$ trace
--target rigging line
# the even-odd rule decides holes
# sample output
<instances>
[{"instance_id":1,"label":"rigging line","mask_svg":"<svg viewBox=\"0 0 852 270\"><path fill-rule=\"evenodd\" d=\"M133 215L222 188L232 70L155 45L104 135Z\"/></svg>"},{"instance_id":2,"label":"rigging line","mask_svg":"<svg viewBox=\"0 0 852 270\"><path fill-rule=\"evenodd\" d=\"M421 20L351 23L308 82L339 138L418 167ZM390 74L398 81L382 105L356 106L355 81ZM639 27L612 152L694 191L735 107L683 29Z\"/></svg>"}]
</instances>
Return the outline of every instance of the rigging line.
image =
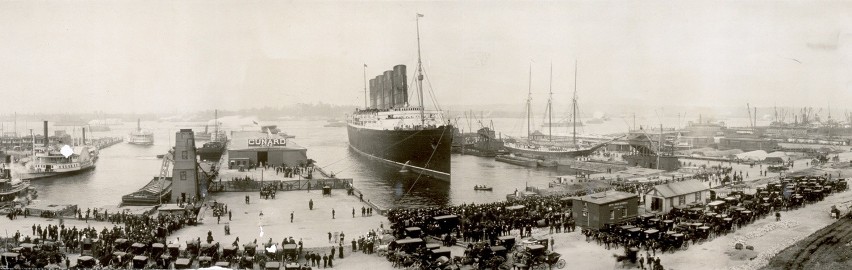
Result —
<instances>
[{"instance_id":1,"label":"rigging line","mask_svg":"<svg viewBox=\"0 0 852 270\"><path fill-rule=\"evenodd\" d=\"M431 80L429 79L429 75L426 71L425 68L421 68L422 72L423 72L426 79L427 84L429 87L429 94L434 106L436 107L437 111L441 111L440 105L438 103L431 84Z\"/></svg>"},{"instance_id":2,"label":"rigging line","mask_svg":"<svg viewBox=\"0 0 852 270\"><path fill-rule=\"evenodd\" d=\"M408 190L408 191L398 198L395 202L397 202L410 193L410 191L414 188L421 177L423 173L423 170L421 170L414 182ZM435 153L437 152L438 147L435 147L424 165L424 169L428 166ZM445 126L442 130L438 141L439 145L446 131L447 127Z\"/></svg>"}]
</instances>

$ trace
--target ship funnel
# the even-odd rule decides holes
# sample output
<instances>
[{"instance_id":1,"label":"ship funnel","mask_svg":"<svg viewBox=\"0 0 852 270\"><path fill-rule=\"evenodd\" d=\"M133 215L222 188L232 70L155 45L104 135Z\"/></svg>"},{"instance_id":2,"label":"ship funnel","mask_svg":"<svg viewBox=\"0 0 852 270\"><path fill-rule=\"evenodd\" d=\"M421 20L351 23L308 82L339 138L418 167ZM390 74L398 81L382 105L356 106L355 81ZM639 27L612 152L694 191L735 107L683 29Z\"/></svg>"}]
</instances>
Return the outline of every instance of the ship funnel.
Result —
<instances>
[{"instance_id":1,"label":"ship funnel","mask_svg":"<svg viewBox=\"0 0 852 270\"><path fill-rule=\"evenodd\" d=\"M43 121L44 139L44 144L45 150L47 149L49 145L48 134L48 121Z\"/></svg>"},{"instance_id":2,"label":"ship funnel","mask_svg":"<svg viewBox=\"0 0 852 270\"><path fill-rule=\"evenodd\" d=\"M84 126L82 129L82 145L86 145L86 130Z\"/></svg>"}]
</instances>

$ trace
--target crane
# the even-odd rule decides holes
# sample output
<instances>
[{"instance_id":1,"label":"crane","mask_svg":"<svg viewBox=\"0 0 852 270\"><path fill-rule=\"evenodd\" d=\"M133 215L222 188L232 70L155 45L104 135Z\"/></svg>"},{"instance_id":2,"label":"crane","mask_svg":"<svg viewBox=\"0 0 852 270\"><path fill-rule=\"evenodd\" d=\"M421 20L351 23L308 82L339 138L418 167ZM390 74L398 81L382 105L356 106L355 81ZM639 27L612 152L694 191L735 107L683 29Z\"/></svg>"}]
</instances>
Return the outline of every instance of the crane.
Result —
<instances>
[{"instance_id":1,"label":"crane","mask_svg":"<svg viewBox=\"0 0 852 270\"><path fill-rule=\"evenodd\" d=\"M166 177L167 177L170 166L173 160L173 157L174 149L170 149L168 153L163 156L163 160L158 177L158 181L160 188L161 192L166 182ZM160 204L162 204L162 196L158 196L160 197Z\"/></svg>"}]
</instances>

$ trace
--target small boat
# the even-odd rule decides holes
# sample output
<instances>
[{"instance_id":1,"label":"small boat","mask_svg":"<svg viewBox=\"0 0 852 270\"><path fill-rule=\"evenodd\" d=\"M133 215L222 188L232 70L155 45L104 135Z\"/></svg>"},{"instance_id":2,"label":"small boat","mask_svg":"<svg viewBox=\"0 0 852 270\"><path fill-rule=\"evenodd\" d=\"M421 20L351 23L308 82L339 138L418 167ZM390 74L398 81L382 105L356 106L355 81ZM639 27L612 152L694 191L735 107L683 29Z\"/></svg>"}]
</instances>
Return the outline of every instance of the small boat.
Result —
<instances>
[{"instance_id":1,"label":"small boat","mask_svg":"<svg viewBox=\"0 0 852 270\"><path fill-rule=\"evenodd\" d=\"M492 187L476 185L474 188L474 190L479 191L492 191L493 189Z\"/></svg>"}]
</instances>

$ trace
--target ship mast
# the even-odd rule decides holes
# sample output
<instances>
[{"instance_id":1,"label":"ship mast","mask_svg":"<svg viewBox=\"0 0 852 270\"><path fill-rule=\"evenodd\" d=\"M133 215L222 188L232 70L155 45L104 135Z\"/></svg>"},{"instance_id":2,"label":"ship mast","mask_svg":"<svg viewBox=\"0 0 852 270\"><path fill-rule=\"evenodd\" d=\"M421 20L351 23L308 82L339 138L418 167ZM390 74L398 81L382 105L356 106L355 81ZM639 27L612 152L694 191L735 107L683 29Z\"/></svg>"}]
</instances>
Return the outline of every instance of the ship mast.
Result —
<instances>
[{"instance_id":1,"label":"ship mast","mask_svg":"<svg viewBox=\"0 0 852 270\"><path fill-rule=\"evenodd\" d=\"M572 121L573 131L573 142L576 148L577 145L576 134L576 127L577 119L576 121L577 109L577 62L575 59L575 79L574 92L572 105L573 123Z\"/></svg>"},{"instance_id":2,"label":"ship mast","mask_svg":"<svg viewBox=\"0 0 852 270\"><path fill-rule=\"evenodd\" d=\"M424 16L421 14L417 13L416 18L417 35L418 57L418 64L417 71L418 75L417 79L418 83L418 90L420 110L421 128L425 128L425 117L423 96L422 81L424 77L423 74L422 69L421 50L419 28L419 18Z\"/></svg>"},{"instance_id":3,"label":"ship mast","mask_svg":"<svg viewBox=\"0 0 852 270\"><path fill-rule=\"evenodd\" d=\"M526 139L531 140L531 136L530 138L531 132L531 99L532 101L531 92L531 64L529 70L528 92L527 105L526 103L527 108L528 122L527 128L528 134Z\"/></svg>"},{"instance_id":4,"label":"ship mast","mask_svg":"<svg viewBox=\"0 0 852 270\"><path fill-rule=\"evenodd\" d=\"M551 62L550 71L550 76L549 95L547 108L548 114L548 120L549 140L553 141L552 140L552 113L553 109L552 104L552 64Z\"/></svg>"}]
</instances>

